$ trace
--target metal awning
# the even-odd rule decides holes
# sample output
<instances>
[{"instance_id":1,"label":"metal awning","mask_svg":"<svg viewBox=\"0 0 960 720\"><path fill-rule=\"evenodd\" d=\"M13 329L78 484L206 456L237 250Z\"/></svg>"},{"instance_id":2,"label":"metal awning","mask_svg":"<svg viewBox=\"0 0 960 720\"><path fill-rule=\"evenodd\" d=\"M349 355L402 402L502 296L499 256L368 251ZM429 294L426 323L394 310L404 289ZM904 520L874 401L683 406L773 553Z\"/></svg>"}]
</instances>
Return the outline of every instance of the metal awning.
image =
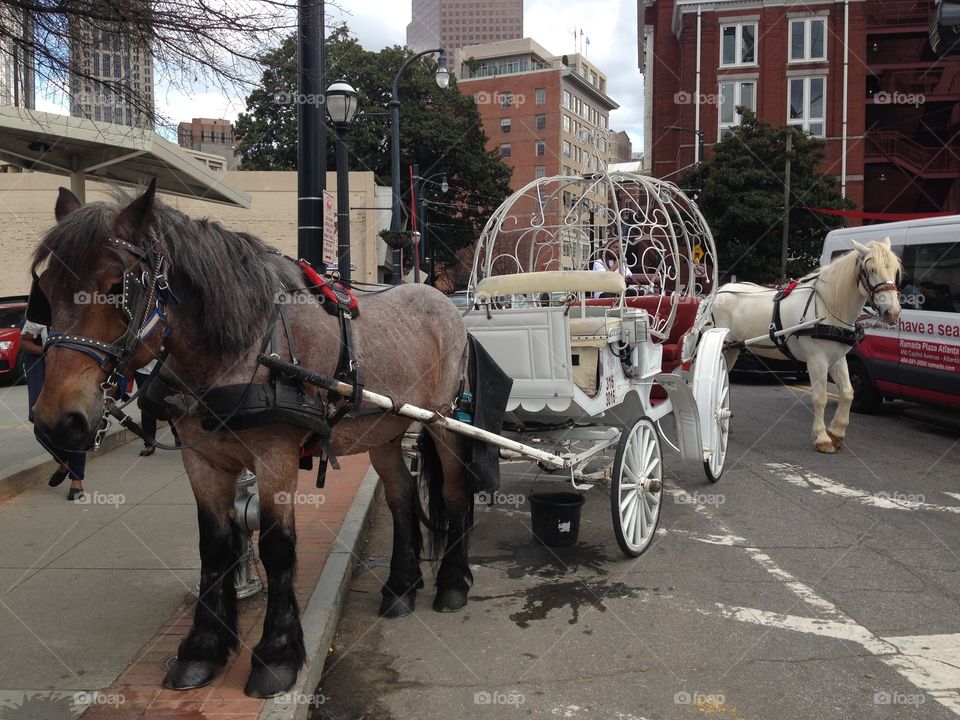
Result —
<instances>
[{"instance_id":1,"label":"metal awning","mask_svg":"<svg viewBox=\"0 0 960 720\"><path fill-rule=\"evenodd\" d=\"M177 145L169 142L153 131L14 107L1 107L0 112L0 162L41 172L65 175L71 177L71 190L83 201L85 179L137 186L156 178L158 190L163 193L249 208L250 196L229 184L221 173L212 171Z\"/></svg>"}]
</instances>

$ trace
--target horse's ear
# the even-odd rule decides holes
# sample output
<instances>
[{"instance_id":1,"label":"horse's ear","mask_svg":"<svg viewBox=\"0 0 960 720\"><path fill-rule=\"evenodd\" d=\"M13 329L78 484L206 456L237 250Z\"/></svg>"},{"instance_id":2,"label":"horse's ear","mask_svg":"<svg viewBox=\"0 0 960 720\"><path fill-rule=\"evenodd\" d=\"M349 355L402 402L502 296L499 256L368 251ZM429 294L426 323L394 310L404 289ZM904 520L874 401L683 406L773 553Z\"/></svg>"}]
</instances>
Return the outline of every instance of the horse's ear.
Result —
<instances>
[{"instance_id":1,"label":"horse's ear","mask_svg":"<svg viewBox=\"0 0 960 720\"><path fill-rule=\"evenodd\" d=\"M891 246L891 239L888 235L880 242L889 249Z\"/></svg>"},{"instance_id":2,"label":"horse's ear","mask_svg":"<svg viewBox=\"0 0 960 720\"><path fill-rule=\"evenodd\" d=\"M68 189L60 186L58 197L55 206L55 215L57 222L61 221L68 215L81 207L83 203Z\"/></svg>"},{"instance_id":3,"label":"horse's ear","mask_svg":"<svg viewBox=\"0 0 960 720\"><path fill-rule=\"evenodd\" d=\"M871 253L870 249L866 246L860 243L853 239L852 242L854 249L858 251L861 255L865 256L869 256Z\"/></svg>"},{"instance_id":4,"label":"horse's ear","mask_svg":"<svg viewBox=\"0 0 960 720\"><path fill-rule=\"evenodd\" d=\"M133 201L119 213L116 219L116 229L121 235L126 235L125 239L136 242L152 222L156 190L156 179L153 179L144 193Z\"/></svg>"}]
</instances>

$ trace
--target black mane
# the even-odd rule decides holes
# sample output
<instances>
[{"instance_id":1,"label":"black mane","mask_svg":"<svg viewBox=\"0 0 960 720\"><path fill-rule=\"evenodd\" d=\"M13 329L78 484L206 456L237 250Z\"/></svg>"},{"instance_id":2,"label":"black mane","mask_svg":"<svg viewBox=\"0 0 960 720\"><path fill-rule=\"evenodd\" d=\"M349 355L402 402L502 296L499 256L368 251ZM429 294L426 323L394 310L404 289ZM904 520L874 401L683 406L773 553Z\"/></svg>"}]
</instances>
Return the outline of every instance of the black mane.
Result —
<instances>
[{"instance_id":1,"label":"black mane","mask_svg":"<svg viewBox=\"0 0 960 720\"><path fill-rule=\"evenodd\" d=\"M170 285L197 324L209 349L223 355L238 354L252 347L260 339L279 289L303 286L303 280L295 265L257 238L247 233L229 231L216 222L205 219L196 220L156 200L153 210L154 221L152 229L162 253L167 260ZM71 213L49 230L34 253L32 271L36 272L45 262L53 284L71 291L83 289L95 272L97 260L110 233L110 219L134 198L118 192L113 203L90 203ZM145 238L123 238L143 246Z\"/></svg>"}]
</instances>

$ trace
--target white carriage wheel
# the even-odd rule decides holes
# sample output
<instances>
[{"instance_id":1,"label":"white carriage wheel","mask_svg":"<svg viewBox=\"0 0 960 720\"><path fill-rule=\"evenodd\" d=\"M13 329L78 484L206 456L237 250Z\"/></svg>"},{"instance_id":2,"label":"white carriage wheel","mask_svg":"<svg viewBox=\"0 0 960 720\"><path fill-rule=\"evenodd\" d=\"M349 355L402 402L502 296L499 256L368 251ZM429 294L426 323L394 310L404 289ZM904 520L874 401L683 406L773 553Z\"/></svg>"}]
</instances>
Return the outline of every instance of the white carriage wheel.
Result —
<instances>
[{"instance_id":1,"label":"white carriage wheel","mask_svg":"<svg viewBox=\"0 0 960 720\"><path fill-rule=\"evenodd\" d=\"M631 557L637 557L647 549L654 539L662 502L662 487L663 467L659 437L652 421L643 416L632 425L623 429L614 462L611 489L611 509L615 535L622 552Z\"/></svg>"},{"instance_id":2,"label":"white carriage wheel","mask_svg":"<svg viewBox=\"0 0 960 720\"><path fill-rule=\"evenodd\" d=\"M711 451L708 459L704 461L704 469L707 479L713 484L719 480L723 471L727 449L731 414L729 402L729 377L723 355L719 355L717 361L715 372L718 379L714 387L709 410L710 416L707 430L709 437L703 438L705 444Z\"/></svg>"}]
</instances>

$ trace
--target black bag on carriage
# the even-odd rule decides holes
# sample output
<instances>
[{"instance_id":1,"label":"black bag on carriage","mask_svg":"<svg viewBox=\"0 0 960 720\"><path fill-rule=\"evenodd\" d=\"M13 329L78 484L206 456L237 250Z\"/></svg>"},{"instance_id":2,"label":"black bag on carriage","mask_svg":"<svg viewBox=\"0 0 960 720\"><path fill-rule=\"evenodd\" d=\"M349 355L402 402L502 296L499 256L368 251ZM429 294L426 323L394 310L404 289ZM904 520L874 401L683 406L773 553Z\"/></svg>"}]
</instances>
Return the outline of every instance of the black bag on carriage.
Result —
<instances>
[{"instance_id":1,"label":"black bag on carriage","mask_svg":"<svg viewBox=\"0 0 960 720\"><path fill-rule=\"evenodd\" d=\"M474 336L468 334L469 354L468 379L474 397L473 426L500 435L506 407L514 381L499 366ZM500 488L500 459L498 447L479 440L470 440L467 445L467 455L465 459L468 479L472 492L494 492Z\"/></svg>"}]
</instances>

